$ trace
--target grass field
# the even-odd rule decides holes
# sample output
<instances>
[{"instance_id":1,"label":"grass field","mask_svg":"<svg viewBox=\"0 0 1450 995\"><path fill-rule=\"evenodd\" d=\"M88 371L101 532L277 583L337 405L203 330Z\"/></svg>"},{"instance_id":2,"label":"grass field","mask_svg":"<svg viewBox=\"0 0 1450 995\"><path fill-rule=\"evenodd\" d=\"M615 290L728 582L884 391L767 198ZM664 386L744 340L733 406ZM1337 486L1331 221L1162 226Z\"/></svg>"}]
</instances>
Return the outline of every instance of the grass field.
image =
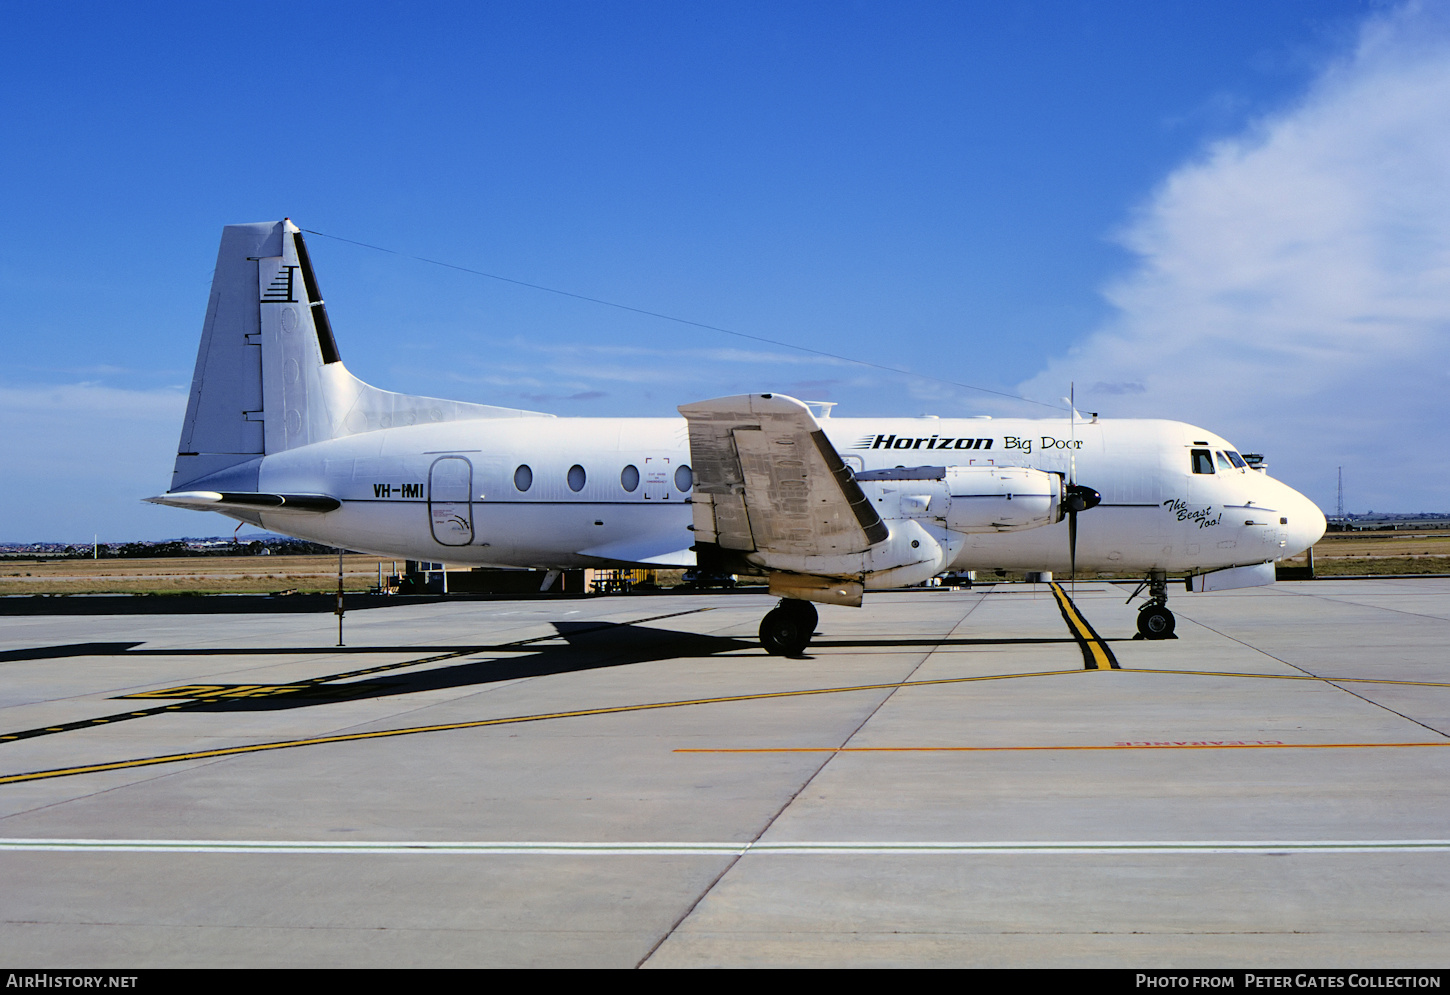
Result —
<instances>
[{"instance_id":1,"label":"grass field","mask_svg":"<svg viewBox=\"0 0 1450 995\"><path fill-rule=\"evenodd\" d=\"M262 593L325 593L337 591L337 559L333 556L276 556L143 558L106 560L0 561L0 595L165 594ZM1315 576L1433 573L1450 573L1450 533L1421 534L1391 533L1331 533L1314 547ZM379 565L384 576L402 568L401 561L367 555L348 555L344 561L344 587L350 593L363 593L378 583ZM1283 561L1288 566L1305 566L1305 554Z\"/></svg>"},{"instance_id":2,"label":"grass field","mask_svg":"<svg viewBox=\"0 0 1450 995\"><path fill-rule=\"evenodd\" d=\"M1450 573L1450 533L1417 534L1402 532L1378 533L1329 533L1313 548L1316 577L1355 575L1435 573ZM1306 553L1283 561L1286 566L1304 566L1307 562Z\"/></svg>"},{"instance_id":3,"label":"grass field","mask_svg":"<svg viewBox=\"0 0 1450 995\"><path fill-rule=\"evenodd\" d=\"M338 562L335 556L275 556L141 558L108 560L60 560L38 563L12 560L0 562L0 595L276 593L295 591L301 593L336 592ZM393 571L393 559L351 554L344 559L344 590L353 593L364 592L377 584L379 563L384 577Z\"/></svg>"}]
</instances>

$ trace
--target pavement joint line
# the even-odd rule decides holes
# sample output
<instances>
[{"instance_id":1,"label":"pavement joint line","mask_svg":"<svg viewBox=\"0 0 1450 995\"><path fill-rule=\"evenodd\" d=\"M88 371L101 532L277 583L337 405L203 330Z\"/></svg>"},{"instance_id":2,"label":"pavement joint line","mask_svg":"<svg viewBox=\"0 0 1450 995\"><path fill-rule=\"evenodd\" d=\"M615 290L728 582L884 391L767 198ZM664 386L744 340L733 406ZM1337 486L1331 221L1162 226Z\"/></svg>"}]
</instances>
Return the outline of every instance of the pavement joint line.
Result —
<instances>
[{"instance_id":1,"label":"pavement joint line","mask_svg":"<svg viewBox=\"0 0 1450 995\"><path fill-rule=\"evenodd\" d=\"M1132 854L1281 854L1285 853L1450 852L1450 839L1406 840L1171 840L1151 841L785 841L773 842L583 841L306 841L0 838L0 852L56 852L209 853L214 854L323 853L353 855L534 855L581 856L684 855L743 857L747 855L1032 855L1036 854L1091 855Z\"/></svg>"},{"instance_id":2,"label":"pavement joint line","mask_svg":"<svg viewBox=\"0 0 1450 995\"><path fill-rule=\"evenodd\" d=\"M130 711L79 720L50 727L41 727L0 734L0 744L83 729L98 725L146 717L179 710L192 710L236 697L229 690L212 695L202 694L183 704L168 704L138 711ZM562 638L558 632L501 644L469 648L406 661L291 682L288 686L305 690L350 678L429 664L485 651L503 652L532 643ZM635 625L667 618L713 610L713 605L623 622L607 622L576 631L573 635L582 635L623 625ZM123 698L158 697L161 693L153 691L132 695L118 696Z\"/></svg>"},{"instance_id":3,"label":"pavement joint line","mask_svg":"<svg viewBox=\"0 0 1450 995\"><path fill-rule=\"evenodd\" d=\"M1341 596L1337 596L1330 592L1290 591L1286 593L1302 597L1308 597L1338 604L1346 604L1374 611L1387 611L1442 622L1449 621L1444 616L1407 611L1403 609L1370 604ZM1444 592L1433 592L1437 596L1443 596ZM1448 575L1435 575L1444 577Z\"/></svg>"},{"instance_id":4,"label":"pavement joint line","mask_svg":"<svg viewBox=\"0 0 1450 995\"><path fill-rule=\"evenodd\" d=\"M981 605L985 599L984 595L971 599L966 610L941 640L918 659L898 685L884 695L840 742L843 747L852 740L891 699L900 686L905 686L940 646L941 642L950 637ZM636 968L642 967L650 961L658 951L682 926L734 868L740 859L737 855L725 864L714 877L659 937L636 963ZM789 810L834 758L833 754L827 756L801 779L798 785L746 843L747 849L770 831L780 817Z\"/></svg>"},{"instance_id":5,"label":"pavement joint line","mask_svg":"<svg viewBox=\"0 0 1450 995\"><path fill-rule=\"evenodd\" d=\"M1091 626L1059 583L1054 581L1049 586L1068 627L1082 649L1085 670L1122 669L1112 651Z\"/></svg>"},{"instance_id":6,"label":"pavement joint line","mask_svg":"<svg viewBox=\"0 0 1450 995\"><path fill-rule=\"evenodd\" d=\"M1450 737L1444 730L1406 714L1380 701L1376 700L1343 685L1351 683L1373 683L1366 679L1347 679L1325 678L1312 673L1308 668L1276 655L1261 647L1253 646L1230 634L1214 628L1202 622L1195 622L1207 630L1277 662L1300 672L1305 678L1321 680L1340 691L1374 707L1390 713L1433 734Z\"/></svg>"}]
</instances>

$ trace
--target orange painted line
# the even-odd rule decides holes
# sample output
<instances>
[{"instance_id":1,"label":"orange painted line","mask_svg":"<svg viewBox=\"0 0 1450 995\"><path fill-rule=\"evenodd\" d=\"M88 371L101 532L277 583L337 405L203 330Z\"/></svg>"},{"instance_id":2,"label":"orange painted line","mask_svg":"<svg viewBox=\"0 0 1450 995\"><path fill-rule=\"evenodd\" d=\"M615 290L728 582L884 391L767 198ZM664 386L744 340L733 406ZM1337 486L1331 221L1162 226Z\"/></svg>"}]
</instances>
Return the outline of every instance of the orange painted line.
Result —
<instances>
[{"instance_id":1,"label":"orange painted line","mask_svg":"<svg viewBox=\"0 0 1450 995\"><path fill-rule=\"evenodd\" d=\"M1198 676L1214 676L1278 680L1301 680L1342 683L1363 683L1393 685L1439 687L1450 687L1450 683L1439 682L1324 676L1305 674L1265 674L1187 670L1174 670L1130 667L1132 673Z\"/></svg>"},{"instance_id":2,"label":"orange painted line","mask_svg":"<svg viewBox=\"0 0 1450 995\"><path fill-rule=\"evenodd\" d=\"M677 753L719 753L723 754L778 753L913 752L995 752L1050 751L1177 750L1268 749L1325 749L1372 748L1447 747L1450 741L1433 742L1359 743L1311 743L1303 744L1270 742L1262 743L1125 743L1106 745L940 747L886 747L716 748L679 748L671 751Z\"/></svg>"}]
</instances>

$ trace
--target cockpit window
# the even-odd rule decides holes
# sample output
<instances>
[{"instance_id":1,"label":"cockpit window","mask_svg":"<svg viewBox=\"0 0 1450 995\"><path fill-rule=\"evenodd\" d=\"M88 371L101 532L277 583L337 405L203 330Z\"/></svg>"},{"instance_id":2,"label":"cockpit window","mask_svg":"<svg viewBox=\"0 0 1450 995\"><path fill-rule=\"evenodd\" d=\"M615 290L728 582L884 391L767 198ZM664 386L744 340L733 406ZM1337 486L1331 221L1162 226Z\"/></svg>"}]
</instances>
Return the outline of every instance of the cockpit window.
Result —
<instances>
[{"instance_id":1,"label":"cockpit window","mask_svg":"<svg viewBox=\"0 0 1450 995\"><path fill-rule=\"evenodd\" d=\"M1192 463L1192 472L1196 474L1214 474L1215 472L1212 455L1208 449L1192 449L1191 453Z\"/></svg>"},{"instance_id":2,"label":"cockpit window","mask_svg":"<svg viewBox=\"0 0 1450 995\"><path fill-rule=\"evenodd\" d=\"M1243 469L1246 467L1246 463L1238 453L1234 451L1227 451L1227 455L1229 459L1236 468Z\"/></svg>"},{"instance_id":3,"label":"cockpit window","mask_svg":"<svg viewBox=\"0 0 1450 995\"><path fill-rule=\"evenodd\" d=\"M1219 451L1215 451L1218 467L1227 471L1233 468L1223 452Z\"/></svg>"}]
</instances>

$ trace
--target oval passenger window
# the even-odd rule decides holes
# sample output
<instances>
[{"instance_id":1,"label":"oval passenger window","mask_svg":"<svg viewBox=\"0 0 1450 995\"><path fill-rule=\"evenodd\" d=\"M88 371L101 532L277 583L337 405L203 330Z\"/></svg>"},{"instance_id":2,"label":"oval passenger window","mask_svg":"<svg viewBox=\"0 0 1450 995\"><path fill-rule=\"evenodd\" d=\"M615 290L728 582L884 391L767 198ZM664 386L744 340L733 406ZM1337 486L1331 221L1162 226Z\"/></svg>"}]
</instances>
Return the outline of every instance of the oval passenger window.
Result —
<instances>
[{"instance_id":1,"label":"oval passenger window","mask_svg":"<svg viewBox=\"0 0 1450 995\"><path fill-rule=\"evenodd\" d=\"M633 493L638 487L640 480L640 476L638 468L633 465L627 465L622 471L620 479L622 488L627 492Z\"/></svg>"},{"instance_id":2,"label":"oval passenger window","mask_svg":"<svg viewBox=\"0 0 1450 995\"><path fill-rule=\"evenodd\" d=\"M583 467L576 464L569 469L567 476L568 485L572 491L577 492L581 491L584 487L587 479L586 473Z\"/></svg>"},{"instance_id":3,"label":"oval passenger window","mask_svg":"<svg viewBox=\"0 0 1450 995\"><path fill-rule=\"evenodd\" d=\"M674 479L677 489L683 492L688 492L691 488L693 484L693 475L690 465L682 465L676 470Z\"/></svg>"},{"instance_id":4,"label":"oval passenger window","mask_svg":"<svg viewBox=\"0 0 1450 995\"><path fill-rule=\"evenodd\" d=\"M514 482L517 489L521 492L525 492L529 490L532 484L532 469L527 465L520 465L516 470L514 474Z\"/></svg>"}]
</instances>

